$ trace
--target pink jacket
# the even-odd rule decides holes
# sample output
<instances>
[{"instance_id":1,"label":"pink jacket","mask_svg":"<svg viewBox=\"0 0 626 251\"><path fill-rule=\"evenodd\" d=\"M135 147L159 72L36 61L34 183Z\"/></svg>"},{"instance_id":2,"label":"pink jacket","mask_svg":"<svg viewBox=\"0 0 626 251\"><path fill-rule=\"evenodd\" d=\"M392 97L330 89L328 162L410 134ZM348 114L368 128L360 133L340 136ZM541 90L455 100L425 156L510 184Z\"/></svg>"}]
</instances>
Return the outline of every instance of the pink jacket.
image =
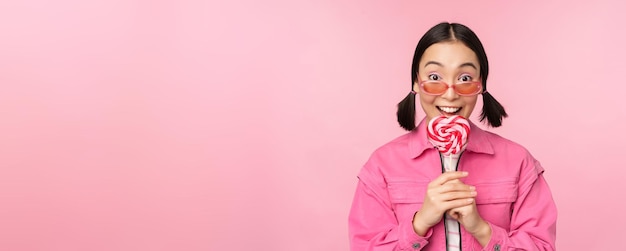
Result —
<instances>
[{"instance_id":1,"label":"pink jacket","mask_svg":"<svg viewBox=\"0 0 626 251\"><path fill-rule=\"evenodd\" d=\"M492 236L488 244L483 248L474 237L461 227L461 250L555 250L557 210L547 183L542 175L544 170L525 148L513 142L471 124L471 131L466 149L460 159L458 170L469 172L469 176L463 179L464 183L475 186L478 193L476 200L477 208L482 218L491 224ZM430 229L424 238L414 232L412 224L413 216L421 207L428 183L441 174L441 166L439 152L428 142L425 128L426 124L423 120L416 129L382 146L374 152L358 175L359 180L349 217L349 231L351 251L429 250L446 251L445 232L443 221Z\"/></svg>"}]
</instances>

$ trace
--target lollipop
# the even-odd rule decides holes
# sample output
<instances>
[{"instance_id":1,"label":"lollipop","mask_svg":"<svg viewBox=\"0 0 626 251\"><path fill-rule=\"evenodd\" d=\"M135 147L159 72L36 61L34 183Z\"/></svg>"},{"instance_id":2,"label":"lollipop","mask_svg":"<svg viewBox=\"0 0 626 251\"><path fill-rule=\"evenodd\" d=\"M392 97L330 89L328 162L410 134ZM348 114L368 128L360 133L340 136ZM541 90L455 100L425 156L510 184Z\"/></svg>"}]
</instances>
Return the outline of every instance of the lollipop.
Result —
<instances>
[{"instance_id":1,"label":"lollipop","mask_svg":"<svg viewBox=\"0 0 626 251\"><path fill-rule=\"evenodd\" d=\"M468 121L464 118L460 116L455 115L450 117L440 116L432 119L428 125L428 139L440 152L444 156L442 159L442 165L446 171L451 171L456 170L456 166L461 152L466 148L467 140L470 130L470 126ZM445 214L446 219L445 222L447 250L461 250L457 248L460 246L461 241L458 235L452 234L453 232L460 233L460 226L457 221L449 219L447 214ZM448 161L444 161L445 157Z\"/></svg>"},{"instance_id":2,"label":"lollipop","mask_svg":"<svg viewBox=\"0 0 626 251\"><path fill-rule=\"evenodd\" d=\"M448 163L443 163L446 170L452 170L452 161L453 155L458 162L458 157L465 148L467 143L467 139L470 131L470 126L468 121L464 118L457 115L448 117L442 116L434 118L428 123L428 140L439 150L441 154L449 159Z\"/></svg>"}]
</instances>

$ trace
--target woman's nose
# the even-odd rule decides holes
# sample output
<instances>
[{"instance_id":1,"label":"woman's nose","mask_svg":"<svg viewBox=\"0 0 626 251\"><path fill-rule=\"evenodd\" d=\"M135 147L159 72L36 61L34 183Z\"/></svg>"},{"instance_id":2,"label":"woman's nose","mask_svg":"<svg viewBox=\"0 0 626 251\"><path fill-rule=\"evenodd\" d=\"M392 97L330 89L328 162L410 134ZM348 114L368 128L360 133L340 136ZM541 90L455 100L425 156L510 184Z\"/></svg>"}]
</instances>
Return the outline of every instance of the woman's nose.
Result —
<instances>
[{"instance_id":1,"label":"woman's nose","mask_svg":"<svg viewBox=\"0 0 626 251\"><path fill-rule=\"evenodd\" d=\"M449 84L448 83L448 87L446 90L441 96L443 98L449 100L453 100L458 98L459 96L455 91L453 86Z\"/></svg>"}]
</instances>

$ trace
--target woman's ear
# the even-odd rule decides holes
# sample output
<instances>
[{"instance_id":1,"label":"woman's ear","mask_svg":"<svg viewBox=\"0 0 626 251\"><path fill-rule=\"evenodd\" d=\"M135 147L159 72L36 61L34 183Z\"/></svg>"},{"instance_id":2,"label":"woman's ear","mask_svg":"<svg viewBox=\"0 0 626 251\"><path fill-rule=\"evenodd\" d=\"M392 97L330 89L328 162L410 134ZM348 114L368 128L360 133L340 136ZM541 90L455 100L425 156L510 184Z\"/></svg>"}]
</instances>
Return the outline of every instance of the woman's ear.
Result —
<instances>
[{"instance_id":1,"label":"woman's ear","mask_svg":"<svg viewBox=\"0 0 626 251\"><path fill-rule=\"evenodd\" d=\"M418 94L420 90L419 85L417 82L414 82L413 87L413 89L412 87L414 93Z\"/></svg>"}]
</instances>

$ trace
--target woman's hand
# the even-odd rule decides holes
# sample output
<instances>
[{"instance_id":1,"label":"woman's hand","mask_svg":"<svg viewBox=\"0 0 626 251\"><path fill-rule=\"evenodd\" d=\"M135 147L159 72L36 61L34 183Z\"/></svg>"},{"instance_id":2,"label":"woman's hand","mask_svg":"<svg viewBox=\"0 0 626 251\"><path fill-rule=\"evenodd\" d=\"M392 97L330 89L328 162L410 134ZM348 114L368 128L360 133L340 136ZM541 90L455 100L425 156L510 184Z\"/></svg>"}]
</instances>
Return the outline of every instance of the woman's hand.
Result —
<instances>
[{"instance_id":1,"label":"woman's hand","mask_svg":"<svg viewBox=\"0 0 626 251\"><path fill-rule=\"evenodd\" d=\"M473 204L476 194L475 187L464 184L458 179L468 176L468 172L445 172L429 184L427 189L422 207L414 216L413 225L415 231L419 236L424 236L429 229L441 221L444 213L451 209L464 207Z\"/></svg>"},{"instance_id":2,"label":"woman's hand","mask_svg":"<svg viewBox=\"0 0 626 251\"><path fill-rule=\"evenodd\" d=\"M458 221L465 229L467 231L475 237L483 247L488 243L491 237L491 228L487 222L482 219L477 210L476 203L472 202L470 205L454 208L448 211L448 215Z\"/></svg>"}]
</instances>

